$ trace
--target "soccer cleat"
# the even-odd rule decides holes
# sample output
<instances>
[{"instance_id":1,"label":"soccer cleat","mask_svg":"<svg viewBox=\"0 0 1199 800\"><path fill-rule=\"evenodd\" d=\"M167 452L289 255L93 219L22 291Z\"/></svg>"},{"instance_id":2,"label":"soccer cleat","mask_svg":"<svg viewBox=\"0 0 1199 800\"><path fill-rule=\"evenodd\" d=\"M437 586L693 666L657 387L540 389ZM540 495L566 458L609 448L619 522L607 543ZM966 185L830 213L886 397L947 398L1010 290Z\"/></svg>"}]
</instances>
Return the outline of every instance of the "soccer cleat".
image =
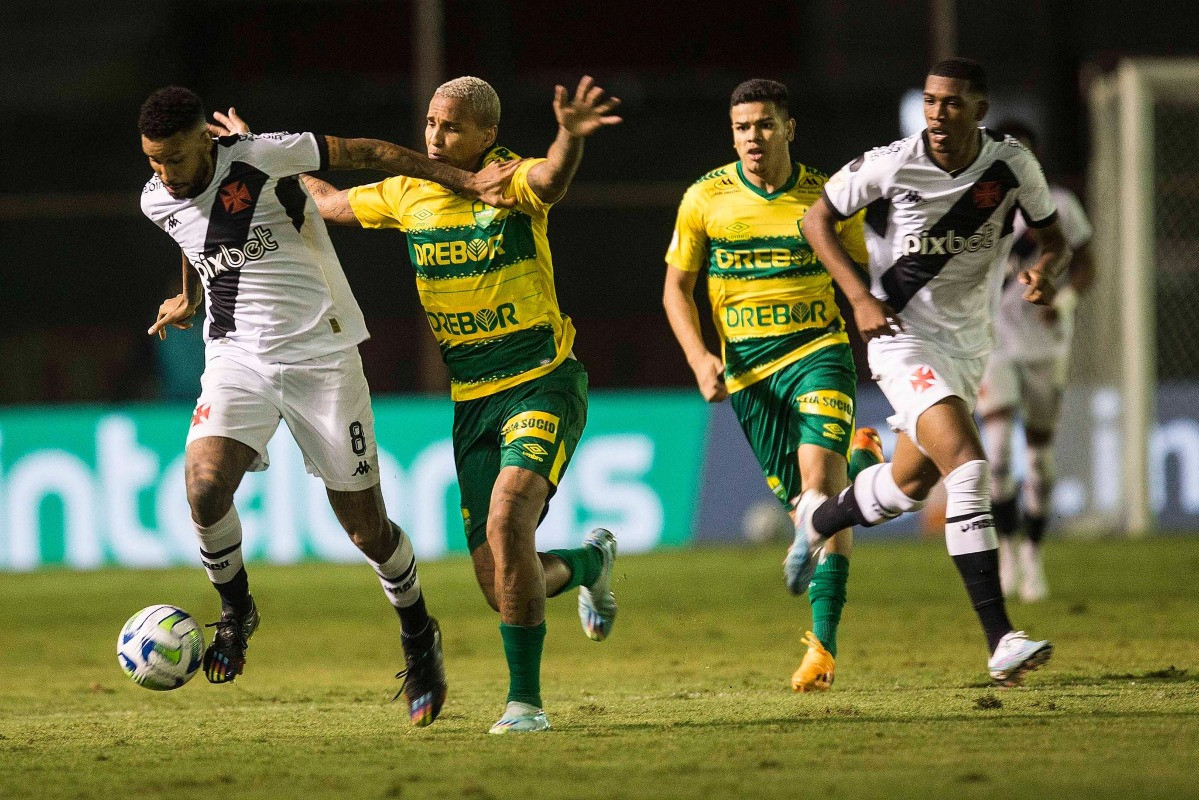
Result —
<instances>
[{"instance_id":1,"label":"soccer cleat","mask_svg":"<svg viewBox=\"0 0 1199 800\"><path fill-rule=\"evenodd\" d=\"M791 678L791 688L796 692L811 692L828 690L832 685L834 678L835 662L834 658L813 633L808 631L801 641L809 647L803 659Z\"/></svg>"},{"instance_id":2,"label":"soccer cleat","mask_svg":"<svg viewBox=\"0 0 1199 800\"><path fill-rule=\"evenodd\" d=\"M403 681L393 700L405 694L412 724L419 727L431 725L437 718L446 700L448 685L445 674L442 650L442 636L436 618L430 618L433 642L427 649L418 650L410 637L401 637L407 667L395 676Z\"/></svg>"},{"instance_id":3,"label":"soccer cleat","mask_svg":"<svg viewBox=\"0 0 1199 800\"><path fill-rule=\"evenodd\" d=\"M617 607L611 588L611 582L617 543L614 534L604 528L596 528L584 539L584 545L599 549L603 558L603 566L599 577L590 586L580 587L578 599L578 614L585 633L593 641L603 641L610 633L616 617Z\"/></svg>"},{"instance_id":4,"label":"soccer cleat","mask_svg":"<svg viewBox=\"0 0 1199 800\"><path fill-rule=\"evenodd\" d=\"M787 587L792 594L801 595L805 593L811 581L828 538L822 537L812 528L812 516L815 510L828 497L815 490L807 490L801 496L795 510L795 536L783 563L784 576Z\"/></svg>"},{"instance_id":5,"label":"soccer cleat","mask_svg":"<svg viewBox=\"0 0 1199 800\"><path fill-rule=\"evenodd\" d=\"M885 461L882 441L876 429L869 427L861 427L856 430L851 441L850 453L856 450L863 450L872 454L879 464Z\"/></svg>"},{"instance_id":6,"label":"soccer cleat","mask_svg":"<svg viewBox=\"0 0 1199 800\"><path fill-rule=\"evenodd\" d=\"M1011 631L1003 636L988 662L988 668L992 679L998 686L1007 687L1019 686L1025 674L1040 667L1050 659L1053 651L1052 642L1030 640L1024 631Z\"/></svg>"},{"instance_id":7,"label":"soccer cleat","mask_svg":"<svg viewBox=\"0 0 1199 800\"><path fill-rule=\"evenodd\" d=\"M260 624L260 614L251 596L249 612L244 617L238 615L232 608L223 608L220 620L205 626L217 628L213 640L204 653L202 664L205 675L211 683L220 683L231 682L244 671L245 657L249 639Z\"/></svg>"},{"instance_id":8,"label":"soccer cleat","mask_svg":"<svg viewBox=\"0 0 1199 800\"><path fill-rule=\"evenodd\" d=\"M1020 564L1018 560L1017 544L1013 536L999 536L998 541L999 571L1002 594L1006 597L1011 597L1016 593L1020 580Z\"/></svg>"},{"instance_id":9,"label":"soccer cleat","mask_svg":"<svg viewBox=\"0 0 1199 800\"><path fill-rule=\"evenodd\" d=\"M1025 540L1020 543L1018 552L1021 576L1020 587L1020 599L1026 603L1033 603L1045 600L1048 596L1048 587L1042 559L1040 545L1036 544L1029 540Z\"/></svg>"},{"instance_id":10,"label":"soccer cleat","mask_svg":"<svg viewBox=\"0 0 1199 800\"><path fill-rule=\"evenodd\" d=\"M551 726L543 709L529 704L517 701L509 701L503 715L489 730L489 734L501 734L521 732L539 732L551 730Z\"/></svg>"}]
</instances>

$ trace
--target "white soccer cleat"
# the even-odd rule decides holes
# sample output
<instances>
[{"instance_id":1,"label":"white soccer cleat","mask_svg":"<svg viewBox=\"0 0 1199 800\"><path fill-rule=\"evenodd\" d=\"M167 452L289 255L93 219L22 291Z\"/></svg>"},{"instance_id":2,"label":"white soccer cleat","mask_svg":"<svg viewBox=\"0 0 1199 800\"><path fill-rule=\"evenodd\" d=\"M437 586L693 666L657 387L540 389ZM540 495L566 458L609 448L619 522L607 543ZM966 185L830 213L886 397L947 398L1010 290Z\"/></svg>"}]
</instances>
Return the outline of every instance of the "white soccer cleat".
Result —
<instances>
[{"instance_id":1,"label":"white soccer cleat","mask_svg":"<svg viewBox=\"0 0 1199 800\"><path fill-rule=\"evenodd\" d=\"M578 603L578 614L585 634L594 641L603 641L610 633L617 615L617 606L611 587L612 575L617 548L617 543L614 534L604 528L596 528L584 539L584 545L599 549L603 557L603 566L599 577L589 586L579 588Z\"/></svg>"},{"instance_id":2,"label":"white soccer cleat","mask_svg":"<svg viewBox=\"0 0 1199 800\"><path fill-rule=\"evenodd\" d=\"M1020 599L1026 603L1033 603L1045 600L1048 596L1048 587L1044 569L1040 546L1028 540L1020 542L1019 551L1019 560L1022 579L1020 583Z\"/></svg>"},{"instance_id":3,"label":"white soccer cleat","mask_svg":"<svg viewBox=\"0 0 1199 800\"><path fill-rule=\"evenodd\" d=\"M999 573L1002 592L1005 598L1009 598L1015 595L1020 585L1020 563L1018 559L1017 543L1014 537L1009 535L1000 537L998 543Z\"/></svg>"},{"instance_id":4,"label":"white soccer cleat","mask_svg":"<svg viewBox=\"0 0 1199 800\"><path fill-rule=\"evenodd\" d=\"M529 704L517 701L509 701L503 715L489 730L489 734L496 734L538 732L551 730L551 726L543 709Z\"/></svg>"},{"instance_id":5,"label":"white soccer cleat","mask_svg":"<svg viewBox=\"0 0 1199 800\"><path fill-rule=\"evenodd\" d=\"M1052 642L1030 640L1024 631L1011 631L1003 636L987 663L991 678L1000 687L1010 687L1019 686L1024 674L1040 667L1050 659L1053 651Z\"/></svg>"},{"instance_id":6,"label":"white soccer cleat","mask_svg":"<svg viewBox=\"0 0 1199 800\"><path fill-rule=\"evenodd\" d=\"M795 511L795 536L783 563L784 576L787 587L792 594L801 595L807 591L828 539L815 531L812 525L812 516L816 508L828 497L815 490L807 490L801 495Z\"/></svg>"}]
</instances>

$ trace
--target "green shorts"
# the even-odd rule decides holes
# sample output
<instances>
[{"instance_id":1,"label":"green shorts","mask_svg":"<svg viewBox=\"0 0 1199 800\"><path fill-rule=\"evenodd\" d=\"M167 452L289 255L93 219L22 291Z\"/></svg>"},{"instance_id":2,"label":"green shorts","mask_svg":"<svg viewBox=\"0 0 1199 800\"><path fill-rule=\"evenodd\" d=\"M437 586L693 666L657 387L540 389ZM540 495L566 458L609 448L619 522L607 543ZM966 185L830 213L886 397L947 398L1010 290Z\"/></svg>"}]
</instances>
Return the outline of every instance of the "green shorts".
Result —
<instances>
[{"instance_id":1,"label":"green shorts","mask_svg":"<svg viewBox=\"0 0 1199 800\"><path fill-rule=\"evenodd\" d=\"M455 403L452 436L466 538L472 552L486 541L486 527L492 491L500 470L508 466L517 466L534 472L548 479L551 498L577 446L585 425L587 409L587 372L577 360L570 357L551 373L489 396Z\"/></svg>"},{"instance_id":2,"label":"green shorts","mask_svg":"<svg viewBox=\"0 0 1199 800\"><path fill-rule=\"evenodd\" d=\"M847 457L853 433L857 377L851 349L848 344L835 344L823 348L732 394L731 404L772 490L789 510L802 489L796 452L801 444L815 444Z\"/></svg>"}]
</instances>

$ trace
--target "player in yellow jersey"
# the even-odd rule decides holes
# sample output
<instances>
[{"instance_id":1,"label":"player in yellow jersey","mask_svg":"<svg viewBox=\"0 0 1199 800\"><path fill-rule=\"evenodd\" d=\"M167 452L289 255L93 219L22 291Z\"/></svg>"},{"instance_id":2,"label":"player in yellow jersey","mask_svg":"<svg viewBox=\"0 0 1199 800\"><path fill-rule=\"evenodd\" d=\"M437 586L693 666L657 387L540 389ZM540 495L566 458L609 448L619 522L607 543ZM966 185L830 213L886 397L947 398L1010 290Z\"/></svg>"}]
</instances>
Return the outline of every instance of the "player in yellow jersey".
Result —
<instances>
[{"instance_id":1,"label":"player in yellow jersey","mask_svg":"<svg viewBox=\"0 0 1199 800\"><path fill-rule=\"evenodd\" d=\"M572 97L563 86L556 86L553 107L560 127L546 157L523 160L513 173L509 189L515 207L498 209L455 193L431 181L400 179L340 190L309 175L303 178L325 221L371 228L394 228L406 232L420 298L451 374L451 394L455 404L453 438L465 529L478 582L490 605L500 613L500 629L510 674L508 705L490 733L548 731L540 693L540 663L545 631L545 599L579 586L579 616L588 637L599 642L609 635L617 610L610 586L617 541L611 532L596 528L581 547L537 553L533 536L581 436L587 414L587 374L571 352L575 333L571 321L558 308L546 228L549 208L564 195L580 162L586 136L622 120L612 113L620 103L584 76ZM428 157L473 172L494 162L518 159L497 143L501 104L495 90L481 78L461 77L439 87L429 104L425 134ZM226 119L231 128L245 129L240 119Z\"/></svg>"},{"instance_id":2,"label":"player in yellow jersey","mask_svg":"<svg viewBox=\"0 0 1199 800\"><path fill-rule=\"evenodd\" d=\"M831 495L848 485L849 475L883 459L877 432L867 428L855 431L856 369L829 275L810 248L798 226L805 212L819 197L828 175L792 161L788 147L795 134L795 120L789 116L786 86L774 81L755 79L740 84L731 95L730 112L737 161L708 173L688 189L681 202L673 238L666 256L667 272L663 301L672 329L692 368L701 394L711 403L728 397L772 489L794 518L795 499L812 487ZM791 682L796 692L828 689L833 679L837 629L845 600L852 532L847 528L828 542L827 552L809 586L815 630L802 640L808 649ZM722 356L710 352L704 343L694 293L700 271L706 271L713 316L722 344ZM847 250L863 265L867 260L860 214L841 223L838 231ZM809 588L789 580L789 588L798 595Z\"/></svg>"}]
</instances>

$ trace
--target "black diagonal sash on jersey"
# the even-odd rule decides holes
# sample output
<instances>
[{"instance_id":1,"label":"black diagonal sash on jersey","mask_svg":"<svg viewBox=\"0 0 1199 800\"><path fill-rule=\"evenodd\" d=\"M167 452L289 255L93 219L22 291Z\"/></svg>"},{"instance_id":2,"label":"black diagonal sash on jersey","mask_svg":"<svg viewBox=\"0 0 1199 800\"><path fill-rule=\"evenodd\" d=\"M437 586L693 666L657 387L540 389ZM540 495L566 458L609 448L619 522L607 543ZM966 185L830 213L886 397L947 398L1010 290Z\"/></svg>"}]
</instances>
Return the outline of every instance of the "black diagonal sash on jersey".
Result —
<instances>
[{"instance_id":1,"label":"black diagonal sash on jersey","mask_svg":"<svg viewBox=\"0 0 1199 800\"><path fill-rule=\"evenodd\" d=\"M942 237L952 231L955 236L967 239L974 234L990 219L996 207L1001 205L1008 192L1019 186L1019 182L1006 161L997 160L986 169L976 182L967 188L958 200L933 227L921 235L929 237ZM935 277L956 254L948 252L924 255L918 253L901 256L881 277L881 285L886 295L885 301L896 311L901 311L915 294ZM986 206L981 208L976 201L976 188L989 183L998 185L998 197L989 194Z\"/></svg>"},{"instance_id":2,"label":"black diagonal sash on jersey","mask_svg":"<svg viewBox=\"0 0 1199 800\"><path fill-rule=\"evenodd\" d=\"M304 223L307 195L301 186L297 177L292 176L279 179L275 189L276 196L297 231L300 231Z\"/></svg>"},{"instance_id":3,"label":"black diagonal sash on jersey","mask_svg":"<svg viewBox=\"0 0 1199 800\"><path fill-rule=\"evenodd\" d=\"M259 196L268 178L267 174L244 162L234 161L217 191L210 211L209 222L204 248L204 256L216 259L222 257L221 249L241 249L246 245ZM234 311L240 280L240 268L232 268L212 277L208 282L209 296L209 338L221 338L235 329Z\"/></svg>"}]
</instances>

